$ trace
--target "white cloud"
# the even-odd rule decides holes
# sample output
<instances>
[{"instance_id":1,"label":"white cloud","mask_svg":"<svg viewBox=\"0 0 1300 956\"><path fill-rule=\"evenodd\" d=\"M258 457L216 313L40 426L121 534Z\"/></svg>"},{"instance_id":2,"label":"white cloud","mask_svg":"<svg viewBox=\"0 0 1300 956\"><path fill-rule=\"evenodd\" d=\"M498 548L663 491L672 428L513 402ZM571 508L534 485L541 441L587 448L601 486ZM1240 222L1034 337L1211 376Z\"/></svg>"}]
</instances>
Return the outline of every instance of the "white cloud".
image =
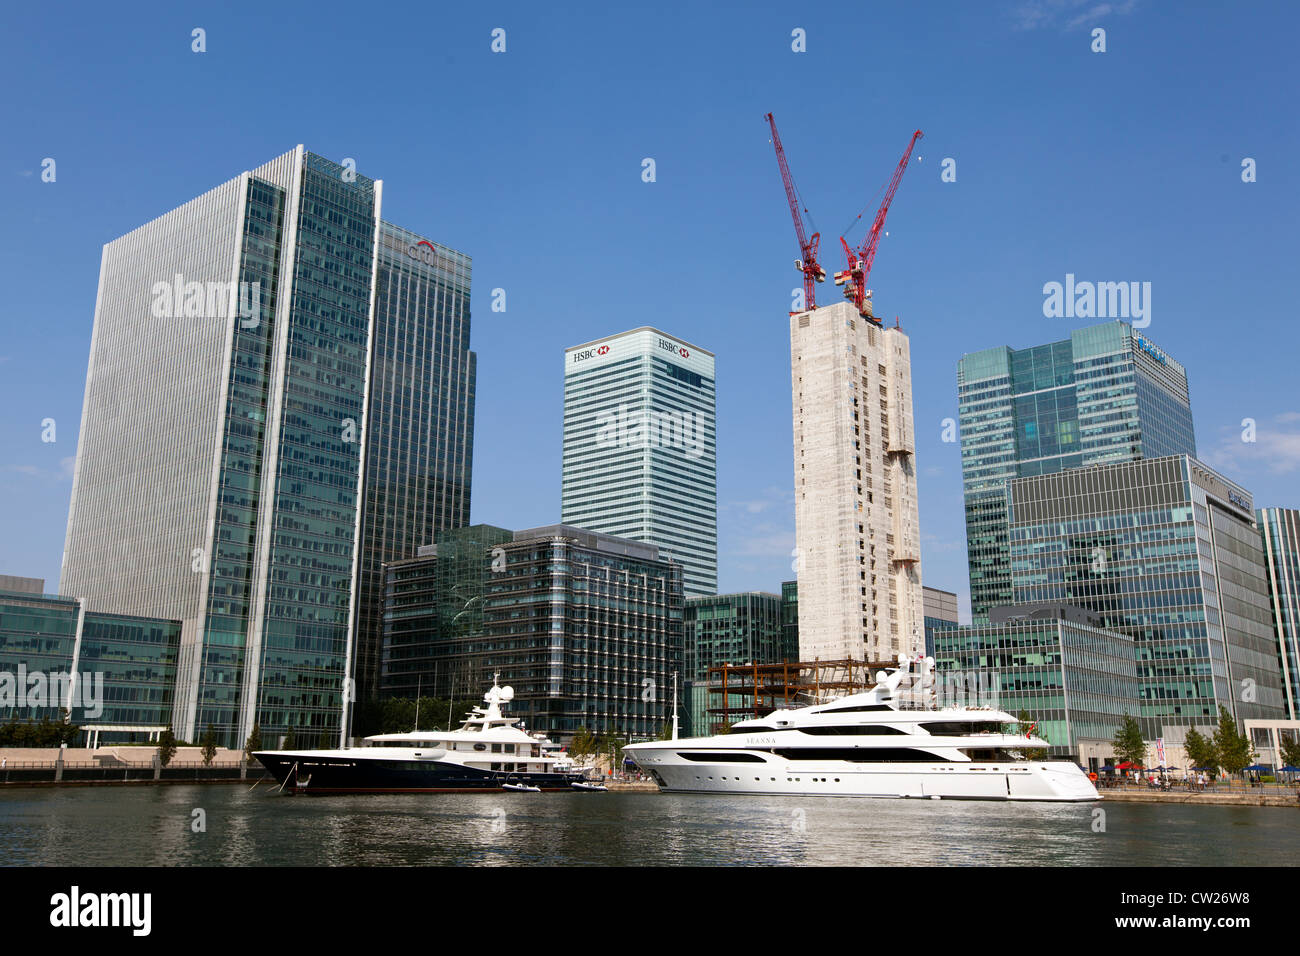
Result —
<instances>
[{"instance_id":1,"label":"white cloud","mask_svg":"<svg viewBox=\"0 0 1300 956\"><path fill-rule=\"evenodd\" d=\"M1237 481L1243 472L1263 469L1273 474L1285 474L1300 470L1300 416L1300 412L1286 412L1275 416L1271 422L1257 424L1254 442L1243 441L1243 430L1228 427L1221 430L1218 443L1204 455L1206 462L1216 468L1228 472L1227 476Z\"/></svg>"},{"instance_id":2,"label":"white cloud","mask_svg":"<svg viewBox=\"0 0 1300 956\"><path fill-rule=\"evenodd\" d=\"M1085 23L1097 25L1097 21L1104 17L1132 13L1138 0L1118 0L1114 2L1096 2L1092 0L1022 0L1011 9L1011 15L1016 29L1026 31L1047 28L1073 29Z\"/></svg>"}]
</instances>

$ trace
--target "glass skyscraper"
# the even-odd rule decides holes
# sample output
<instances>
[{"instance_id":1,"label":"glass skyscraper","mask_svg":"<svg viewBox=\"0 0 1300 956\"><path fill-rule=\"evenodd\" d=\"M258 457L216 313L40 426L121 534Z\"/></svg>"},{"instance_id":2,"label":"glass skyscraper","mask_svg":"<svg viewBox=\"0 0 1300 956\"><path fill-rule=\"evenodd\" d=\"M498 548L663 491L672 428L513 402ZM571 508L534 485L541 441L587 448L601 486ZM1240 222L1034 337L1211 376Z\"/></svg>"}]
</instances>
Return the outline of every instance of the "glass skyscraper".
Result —
<instances>
[{"instance_id":1,"label":"glass skyscraper","mask_svg":"<svg viewBox=\"0 0 1300 956\"><path fill-rule=\"evenodd\" d=\"M1269 508L1256 511L1256 518L1262 539L1273 624L1278 644L1279 660L1286 702L1287 718L1300 721L1300 511L1281 508Z\"/></svg>"},{"instance_id":2,"label":"glass skyscraper","mask_svg":"<svg viewBox=\"0 0 1300 956\"><path fill-rule=\"evenodd\" d=\"M375 612L376 557L425 540L441 506L448 521L468 512L468 496L437 489L466 483L469 443L447 433L470 429L473 360L466 351L468 261L381 222L382 184L298 147L127 234L104 248L61 583L96 611L161 616L182 622L173 719L178 737L194 740L211 727L226 745L241 746L256 722L269 739L293 726L312 736L342 733L344 705L357 696L348 676L373 685L380 636Z\"/></svg>"},{"instance_id":3,"label":"glass skyscraper","mask_svg":"<svg viewBox=\"0 0 1300 956\"><path fill-rule=\"evenodd\" d=\"M648 326L570 348L565 353L565 394L562 493L562 523L657 545L661 555L683 565L686 596L717 593L716 411L713 354Z\"/></svg>"},{"instance_id":4,"label":"glass skyscraper","mask_svg":"<svg viewBox=\"0 0 1300 956\"><path fill-rule=\"evenodd\" d=\"M1282 718L1284 705L1267 589L1264 557L1249 492L1188 456L1172 456L1079 469L1012 481L1009 489L1012 580L1015 604L1063 603L1091 611L1100 627L1132 636L1141 698L1140 721L1149 738L1165 736L1178 745L1187 726L1210 729L1223 705L1239 720Z\"/></svg>"},{"instance_id":5,"label":"glass skyscraper","mask_svg":"<svg viewBox=\"0 0 1300 956\"><path fill-rule=\"evenodd\" d=\"M484 524L443 533L418 557L388 565L384 657L385 691L477 700L499 672L501 682L515 688L509 712L557 739L570 740L579 729L644 737L660 735L671 718L672 673L682 671L683 635L682 566L662 559L656 546L558 524L513 533Z\"/></svg>"},{"instance_id":6,"label":"glass skyscraper","mask_svg":"<svg viewBox=\"0 0 1300 956\"><path fill-rule=\"evenodd\" d=\"M1012 602L1007 532L1006 487L1010 479L1049 474L1093 464L1196 453L1187 377L1183 367L1129 324L1117 321L1073 331L1069 339L1021 350L999 347L965 355L958 364L959 417L973 620L986 620L989 608Z\"/></svg>"}]
</instances>

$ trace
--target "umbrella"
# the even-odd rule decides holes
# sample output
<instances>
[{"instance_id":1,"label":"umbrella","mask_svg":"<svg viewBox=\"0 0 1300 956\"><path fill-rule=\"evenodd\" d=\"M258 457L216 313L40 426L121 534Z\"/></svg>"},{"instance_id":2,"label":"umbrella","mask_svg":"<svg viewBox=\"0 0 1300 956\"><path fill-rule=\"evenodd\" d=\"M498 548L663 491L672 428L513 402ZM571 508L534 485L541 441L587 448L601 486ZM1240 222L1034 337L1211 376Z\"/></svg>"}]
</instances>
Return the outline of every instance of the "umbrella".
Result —
<instances>
[{"instance_id":1,"label":"umbrella","mask_svg":"<svg viewBox=\"0 0 1300 956\"><path fill-rule=\"evenodd\" d=\"M1272 768L1259 764L1255 764L1244 768L1246 771L1259 772L1270 770Z\"/></svg>"},{"instance_id":2,"label":"umbrella","mask_svg":"<svg viewBox=\"0 0 1300 956\"><path fill-rule=\"evenodd\" d=\"M1191 767L1192 771L1203 771L1207 772L1216 770L1217 768L1210 767L1207 766Z\"/></svg>"},{"instance_id":3,"label":"umbrella","mask_svg":"<svg viewBox=\"0 0 1300 956\"><path fill-rule=\"evenodd\" d=\"M1117 765L1119 769L1130 769L1136 766L1130 761L1125 761Z\"/></svg>"},{"instance_id":4,"label":"umbrella","mask_svg":"<svg viewBox=\"0 0 1300 956\"><path fill-rule=\"evenodd\" d=\"M1300 767L1292 766L1288 765L1281 768L1281 772L1300 772Z\"/></svg>"},{"instance_id":5,"label":"umbrella","mask_svg":"<svg viewBox=\"0 0 1300 956\"><path fill-rule=\"evenodd\" d=\"M1176 766L1161 767L1162 770L1176 771L1182 769Z\"/></svg>"}]
</instances>

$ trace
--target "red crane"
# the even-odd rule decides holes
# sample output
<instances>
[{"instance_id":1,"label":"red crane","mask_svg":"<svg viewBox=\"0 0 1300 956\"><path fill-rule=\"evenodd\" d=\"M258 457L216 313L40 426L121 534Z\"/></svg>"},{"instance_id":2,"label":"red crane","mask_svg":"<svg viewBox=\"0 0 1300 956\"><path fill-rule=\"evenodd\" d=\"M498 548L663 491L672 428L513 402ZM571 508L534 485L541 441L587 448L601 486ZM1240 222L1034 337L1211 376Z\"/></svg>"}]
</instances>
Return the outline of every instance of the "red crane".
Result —
<instances>
[{"instance_id":1,"label":"red crane","mask_svg":"<svg viewBox=\"0 0 1300 956\"><path fill-rule=\"evenodd\" d=\"M862 316L869 319L877 325L881 324L872 313L870 298L871 292L865 287L876 253L879 240L888 211L916 143L923 135L922 131L916 130L894 173L871 228L865 237L856 255L842 235L840 239L849 268L834 275L835 283L844 287L844 296L853 302Z\"/></svg>"},{"instance_id":2,"label":"red crane","mask_svg":"<svg viewBox=\"0 0 1300 956\"><path fill-rule=\"evenodd\" d=\"M772 113L765 115L770 125L772 138L797 236L801 258L795 262L796 269L803 274L805 310L815 310L814 282L825 282L826 272L817 262L817 253L820 237L819 233L814 231L808 239L803 217L807 209L801 209L798 197Z\"/></svg>"}]
</instances>

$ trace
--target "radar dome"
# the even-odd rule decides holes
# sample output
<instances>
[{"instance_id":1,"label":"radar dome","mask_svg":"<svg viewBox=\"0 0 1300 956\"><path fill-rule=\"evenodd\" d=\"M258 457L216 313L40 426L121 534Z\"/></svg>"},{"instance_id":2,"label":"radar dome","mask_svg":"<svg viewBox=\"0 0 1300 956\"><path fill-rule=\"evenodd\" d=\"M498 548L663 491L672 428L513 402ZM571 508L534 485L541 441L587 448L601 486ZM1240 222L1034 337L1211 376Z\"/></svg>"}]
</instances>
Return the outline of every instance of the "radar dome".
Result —
<instances>
[{"instance_id":1,"label":"radar dome","mask_svg":"<svg viewBox=\"0 0 1300 956\"><path fill-rule=\"evenodd\" d=\"M514 693L513 687L509 686L501 687L500 698L503 701L509 701L513 699Z\"/></svg>"}]
</instances>

